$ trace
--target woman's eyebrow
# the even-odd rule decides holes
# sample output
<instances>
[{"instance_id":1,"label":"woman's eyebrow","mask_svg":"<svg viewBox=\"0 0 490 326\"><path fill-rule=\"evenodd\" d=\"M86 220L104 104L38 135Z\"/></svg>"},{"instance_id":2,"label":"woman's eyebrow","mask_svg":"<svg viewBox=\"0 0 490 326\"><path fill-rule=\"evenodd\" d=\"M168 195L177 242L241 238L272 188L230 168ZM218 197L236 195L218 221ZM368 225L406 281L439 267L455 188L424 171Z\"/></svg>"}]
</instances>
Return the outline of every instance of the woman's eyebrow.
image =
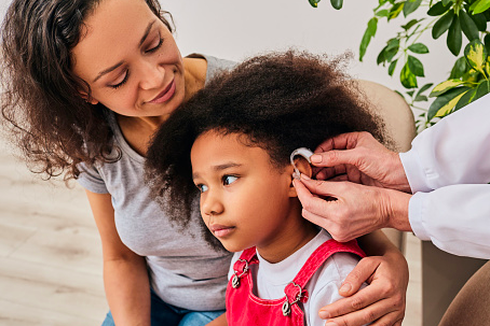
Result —
<instances>
[{"instance_id":1,"label":"woman's eyebrow","mask_svg":"<svg viewBox=\"0 0 490 326\"><path fill-rule=\"evenodd\" d=\"M93 84L94 83L104 75L112 71L113 71L119 67L125 62L121 61L110 67L100 72L99 73L95 79L93 80ZM149 23L140 41L138 46L140 46L144 43L148 36L151 30L153 25L155 24L156 20L153 20L153 21Z\"/></svg>"}]
</instances>

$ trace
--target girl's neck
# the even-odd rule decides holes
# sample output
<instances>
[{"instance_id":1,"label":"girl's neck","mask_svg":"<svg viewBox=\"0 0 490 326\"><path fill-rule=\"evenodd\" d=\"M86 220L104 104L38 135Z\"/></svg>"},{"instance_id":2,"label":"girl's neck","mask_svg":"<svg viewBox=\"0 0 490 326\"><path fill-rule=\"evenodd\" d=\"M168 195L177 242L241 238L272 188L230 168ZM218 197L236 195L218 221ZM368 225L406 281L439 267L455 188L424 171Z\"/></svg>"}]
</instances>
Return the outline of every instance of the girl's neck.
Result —
<instances>
[{"instance_id":1,"label":"girl's neck","mask_svg":"<svg viewBox=\"0 0 490 326\"><path fill-rule=\"evenodd\" d=\"M285 259L290 256L309 242L319 233L318 228L306 220L301 215L301 206L292 210L292 214L285 219L284 223L275 235L265 244L255 246L261 257L271 263L277 263Z\"/></svg>"}]
</instances>

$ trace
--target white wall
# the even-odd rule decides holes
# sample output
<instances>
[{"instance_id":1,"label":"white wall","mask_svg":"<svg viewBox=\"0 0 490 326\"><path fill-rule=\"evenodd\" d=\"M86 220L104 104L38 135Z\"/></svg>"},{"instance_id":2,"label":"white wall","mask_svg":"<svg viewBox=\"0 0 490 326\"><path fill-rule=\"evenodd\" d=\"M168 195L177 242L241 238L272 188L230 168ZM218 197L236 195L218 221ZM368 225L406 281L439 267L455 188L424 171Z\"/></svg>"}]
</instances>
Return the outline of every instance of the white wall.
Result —
<instances>
[{"instance_id":1,"label":"white wall","mask_svg":"<svg viewBox=\"0 0 490 326\"><path fill-rule=\"evenodd\" d=\"M351 74L359 78L376 81L394 89L403 90L398 80L399 68L393 78L387 75L386 68L376 66L376 57L389 38L395 36L401 23L396 20L389 24L384 20L378 24L378 33L372 42L362 63L358 61L358 47L368 21L373 15L373 9L379 0L344 0L344 6L339 12L333 9L328 0L321 1L318 8L311 7L307 0L192 0L180 1L160 0L162 8L172 13L177 27L176 38L183 55L195 52L200 52L226 58L237 60L268 50L283 50L292 46L316 53L339 54L349 50L356 55L349 65ZM430 54L419 56L425 66L427 78L418 82L422 85L430 81L439 81L446 77L452 67L453 58L445 48L445 35L435 42L430 36L424 39L431 50Z\"/></svg>"}]
</instances>

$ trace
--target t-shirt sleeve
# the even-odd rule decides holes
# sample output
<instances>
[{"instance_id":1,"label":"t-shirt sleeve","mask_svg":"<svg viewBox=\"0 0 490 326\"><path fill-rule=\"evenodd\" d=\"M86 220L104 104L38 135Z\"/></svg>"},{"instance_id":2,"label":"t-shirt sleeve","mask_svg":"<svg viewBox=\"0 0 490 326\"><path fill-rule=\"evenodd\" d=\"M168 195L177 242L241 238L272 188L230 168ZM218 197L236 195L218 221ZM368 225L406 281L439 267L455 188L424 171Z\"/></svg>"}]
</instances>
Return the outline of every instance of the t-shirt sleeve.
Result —
<instances>
[{"instance_id":1,"label":"t-shirt sleeve","mask_svg":"<svg viewBox=\"0 0 490 326\"><path fill-rule=\"evenodd\" d=\"M101 176L98 170L95 166L89 167L84 163L80 163L78 166L80 170L80 174L77 181L81 186L91 192L99 194L104 194L108 193L108 191L105 182Z\"/></svg>"},{"instance_id":2,"label":"t-shirt sleeve","mask_svg":"<svg viewBox=\"0 0 490 326\"><path fill-rule=\"evenodd\" d=\"M358 264L359 258L352 254L348 253L336 253L326 261L322 270L318 272L318 277L314 279L316 280L313 291L311 291L309 299L305 305L306 323L309 326L324 326L326 321L320 318L318 313L322 307L339 300L343 298L339 293L340 286L347 276L354 268ZM361 289L368 285L364 283L361 287Z\"/></svg>"}]
</instances>

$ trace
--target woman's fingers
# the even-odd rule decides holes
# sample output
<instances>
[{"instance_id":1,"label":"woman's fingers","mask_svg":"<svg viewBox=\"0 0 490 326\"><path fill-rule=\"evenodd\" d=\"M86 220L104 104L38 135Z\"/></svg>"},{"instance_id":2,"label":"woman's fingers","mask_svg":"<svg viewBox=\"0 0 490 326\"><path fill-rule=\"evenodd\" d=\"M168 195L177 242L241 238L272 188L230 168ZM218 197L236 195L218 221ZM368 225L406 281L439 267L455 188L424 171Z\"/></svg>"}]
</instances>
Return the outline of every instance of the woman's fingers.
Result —
<instances>
[{"instance_id":1,"label":"woman's fingers","mask_svg":"<svg viewBox=\"0 0 490 326\"><path fill-rule=\"evenodd\" d=\"M339 291L339 294L345 297L351 296L357 292L360 288L364 282L370 283L373 274L379 266L379 261L370 259L361 259L354 269L351 271L344 281Z\"/></svg>"},{"instance_id":2,"label":"woman's fingers","mask_svg":"<svg viewBox=\"0 0 490 326\"><path fill-rule=\"evenodd\" d=\"M405 316L398 311L394 310L386 314L386 310L391 308L384 301L380 301L364 309L347 314L340 317L332 318L326 320L326 326L360 326L368 324L376 326L399 325Z\"/></svg>"},{"instance_id":3,"label":"woman's fingers","mask_svg":"<svg viewBox=\"0 0 490 326\"><path fill-rule=\"evenodd\" d=\"M342 285L350 285L350 289L345 290L341 288L340 294L345 295L354 294L349 297L344 298L322 308L319 313L320 317L325 318L340 325L362 325L373 322L373 325L395 325L400 324L404 317L405 309L406 279L409 278L402 273L401 281L393 277L394 269L401 268L404 272L407 266L395 266L383 257L367 257L361 260L358 265L348 276ZM364 288L356 292L362 282L371 283Z\"/></svg>"}]
</instances>

